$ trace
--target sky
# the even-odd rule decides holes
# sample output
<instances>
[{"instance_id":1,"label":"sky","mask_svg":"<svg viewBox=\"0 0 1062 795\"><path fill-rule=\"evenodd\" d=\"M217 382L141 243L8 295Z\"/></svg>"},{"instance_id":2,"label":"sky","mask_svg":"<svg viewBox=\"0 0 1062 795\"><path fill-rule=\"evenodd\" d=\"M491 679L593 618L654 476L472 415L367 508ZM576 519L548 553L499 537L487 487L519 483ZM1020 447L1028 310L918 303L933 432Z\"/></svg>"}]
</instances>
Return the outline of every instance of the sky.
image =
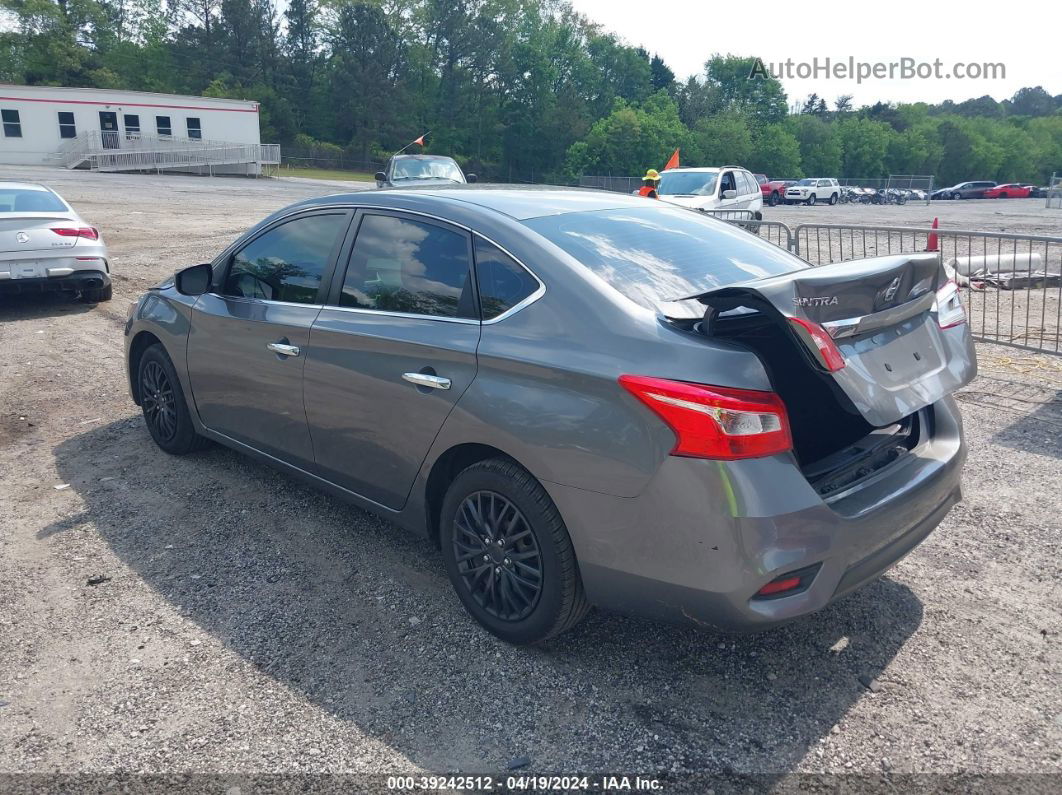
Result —
<instances>
[{"instance_id":1,"label":"sky","mask_svg":"<svg viewBox=\"0 0 1062 795\"><path fill-rule=\"evenodd\" d=\"M793 77L781 79L791 104L814 92L832 102L838 96L851 93L856 107L878 101L936 103L946 99L963 100L988 94L999 100L1010 97L1022 86L1042 85L1052 95L1062 94L1062 63L1057 50L1057 32L1062 22L1062 3L1040 0L1006 3L971 0L961 3L946 3L941 0L867 2L827 0L754 0L745 2L696 0L570 0L575 9L632 44L659 54L680 80L703 71L703 64L712 53L760 57L768 67L793 59ZM826 67L826 58L848 65L849 57L868 64L896 62L905 57L919 64L941 60L940 75L953 74L951 78L900 79L898 66L894 78L872 76L860 82L835 76L798 78L797 65L818 57L820 67ZM1006 76L990 79L955 76L955 64L962 64L965 71L974 71L984 63L1003 64Z\"/></svg>"}]
</instances>

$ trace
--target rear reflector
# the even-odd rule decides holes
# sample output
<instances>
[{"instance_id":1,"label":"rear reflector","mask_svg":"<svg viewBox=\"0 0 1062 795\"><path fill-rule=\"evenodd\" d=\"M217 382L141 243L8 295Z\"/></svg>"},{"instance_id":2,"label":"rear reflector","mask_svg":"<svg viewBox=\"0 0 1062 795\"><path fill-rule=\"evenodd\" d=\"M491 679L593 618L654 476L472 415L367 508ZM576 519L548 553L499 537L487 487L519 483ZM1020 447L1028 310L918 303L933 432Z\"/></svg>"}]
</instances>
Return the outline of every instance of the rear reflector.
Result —
<instances>
[{"instance_id":1,"label":"rear reflector","mask_svg":"<svg viewBox=\"0 0 1062 795\"><path fill-rule=\"evenodd\" d=\"M830 335L823 327L813 322L792 316L789 320L798 335L809 349L816 354L817 361L829 372L835 372L845 367L846 363L840 351Z\"/></svg>"},{"instance_id":2,"label":"rear reflector","mask_svg":"<svg viewBox=\"0 0 1062 795\"><path fill-rule=\"evenodd\" d=\"M696 384L642 376L621 375L618 382L660 417L676 434L677 440L671 455L729 460L769 456L791 450L792 439L784 404L776 393Z\"/></svg>"},{"instance_id":3,"label":"rear reflector","mask_svg":"<svg viewBox=\"0 0 1062 795\"><path fill-rule=\"evenodd\" d=\"M963 324L967 319L966 311L962 303L958 286L954 281L948 280L937 292L932 311L936 313L938 325L942 329L946 329Z\"/></svg>"},{"instance_id":4,"label":"rear reflector","mask_svg":"<svg viewBox=\"0 0 1062 795\"><path fill-rule=\"evenodd\" d=\"M98 240L99 236L97 228L84 226L86 227L52 227L51 229L55 234L65 237L80 237L89 240Z\"/></svg>"},{"instance_id":5,"label":"rear reflector","mask_svg":"<svg viewBox=\"0 0 1062 795\"><path fill-rule=\"evenodd\" d=\"M787 578L773 581L762 587L757 593L758 596L763 596L774 595L779 593L796 589L801 585L801 581L799 577L785 577Z\"/></svg>"},{"instance_id":6,"label":"rear reflector","mask_svg":"<svg viewBox=\"0 0 1062 795\"><path fill-rule=\"evenodd\" d=\"M788 572L777 577L757 591L752 599L765 599L780 598L801 593L810 587L821 567L821 563L817 563L801 569Z\"/></svg>"}]
</instances>

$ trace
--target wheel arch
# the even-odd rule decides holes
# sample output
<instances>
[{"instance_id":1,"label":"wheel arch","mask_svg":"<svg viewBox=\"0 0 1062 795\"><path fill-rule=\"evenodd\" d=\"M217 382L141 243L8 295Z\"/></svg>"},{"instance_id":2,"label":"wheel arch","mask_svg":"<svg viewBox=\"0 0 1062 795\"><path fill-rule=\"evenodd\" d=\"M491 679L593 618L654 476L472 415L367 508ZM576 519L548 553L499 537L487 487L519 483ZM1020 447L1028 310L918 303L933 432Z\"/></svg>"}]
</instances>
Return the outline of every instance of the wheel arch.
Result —
<instances>
[{"instance_id":1,"label":"wheel arch","mask_svg":"<svg viewBox=\"0 0 1062 795\"><path fill-rule=\"evenodd\" d=\"M449 486L461 471L478 462L494 458L498 458L510 461L529 472L528 468L511 455L489 444L477 443L461 443L451 447L441 454L432 465L426 480L424 499L424 511L427 534L432 543L438 546L440 537L439 514Z\"/></svg>"},{"instance_id":2,"label":"wheel arch","mask_svg":"<svg viewBox=\"0 0 1062 795\"><path fill-rule=\"evenodd\" d=\"M136 377L142 356L147 349L155 344L162 344L161 340L152 332L145 330L141 330L134 337L129 346L128 363L128 377L132 396L135 403L140 406L139 384Z\"/></svg>"}]
</instances>

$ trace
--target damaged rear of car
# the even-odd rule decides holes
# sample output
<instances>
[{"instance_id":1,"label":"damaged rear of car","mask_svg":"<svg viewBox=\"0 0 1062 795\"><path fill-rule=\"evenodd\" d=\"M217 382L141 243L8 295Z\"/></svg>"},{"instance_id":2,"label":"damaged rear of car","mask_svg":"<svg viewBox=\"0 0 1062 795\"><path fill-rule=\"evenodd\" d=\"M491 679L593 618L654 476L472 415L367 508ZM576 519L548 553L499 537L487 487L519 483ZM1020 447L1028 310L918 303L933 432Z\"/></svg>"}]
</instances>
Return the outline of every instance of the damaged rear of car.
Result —
<instances>
[{"instance_id":1,"label":"damaged rear of car","mask_svg":"<svg viewBox=\"0 0 1062 795\"><path fill-rule=\"evenodd\" d=\"M654 310L660 342L684 347L681 361L662 352L655 362L623 363L618 385L674 434L675 444L643 491L618 503L602 494L577 500L559 487L550 492L570 524L608 524L576 543L584 581L595 602L628 611L736 630L763 628L814 611L875 578L921 542L961 497L960 480L965 453L958 409L951 395L976 375L975 353L958 292L935 254L900 255L815 267L748 234L711 219L660 223L622 214L622 231L599 219L538 220L529 223L634 302ZM760 367L723 374L710 365L725 352L750 352Z\"/></svg>"}]
</instances>

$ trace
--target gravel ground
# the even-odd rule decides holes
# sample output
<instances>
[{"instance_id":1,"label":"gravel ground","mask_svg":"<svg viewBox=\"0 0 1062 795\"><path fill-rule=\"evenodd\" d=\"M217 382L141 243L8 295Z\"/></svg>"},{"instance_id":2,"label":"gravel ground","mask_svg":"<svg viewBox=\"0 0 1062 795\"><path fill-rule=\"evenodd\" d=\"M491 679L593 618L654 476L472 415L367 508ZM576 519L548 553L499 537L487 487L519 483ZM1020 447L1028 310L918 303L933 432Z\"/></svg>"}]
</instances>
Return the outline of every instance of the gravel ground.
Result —
<instances>
[{"instance_id":1,"label":"gravel ground","mask_svg":"<svg viewBox=\"0 0 1062 795\"><path fill-rule=\"evenodd\" d=\"M282 773L504 772L509 764L527 763L522 772L673 773L676 792L695 774L767 774L774 784L802 773L880 774L1038 774L1019 781L1049 789L1062 781L1062 466L1062 359L980 345L982 376L961 394L970 448L964 500L925 543L884 578L811 618L761 635L729 637L595 612L573 632L541 648L512 649L479 630L464 615L433 549L367 513L330 499L223 448L175 459L154 448L126 391L120 334L129 300L179 266L207 260L248 225L296 198L343 189L332 183L83 174L39 169L10 169L8 177L46 179L104 232L115 261L115 299L94 308L60 299L0 302L0 655L0 773ZM1062 214L1022 200L923 207L779 209L768 217L846 221L895 215L912 224L967 211L964 223L1060 234Z\"/></svg>"}]
</instances>

